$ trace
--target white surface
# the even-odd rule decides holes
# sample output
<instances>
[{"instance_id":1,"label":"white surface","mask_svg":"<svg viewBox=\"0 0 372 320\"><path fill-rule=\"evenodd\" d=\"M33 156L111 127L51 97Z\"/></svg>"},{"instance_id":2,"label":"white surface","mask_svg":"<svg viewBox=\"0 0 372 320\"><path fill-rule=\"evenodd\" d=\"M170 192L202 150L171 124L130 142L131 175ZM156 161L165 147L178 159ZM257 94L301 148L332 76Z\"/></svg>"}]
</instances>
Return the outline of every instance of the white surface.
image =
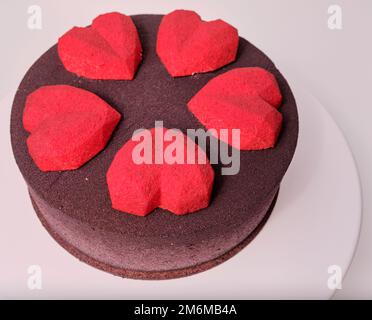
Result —
<instances>
[{"instance_id":1,"label":"white surface","mask_svg":"<svg viewBox=\"0 0 372 320\"><path fill-rule=\"evenodd\" d=\"M166 13L177 8L184 8L196 10L206 19L223 18L238 28L241 35L251 41L269 55L288 79L293 83L300 82L322 102L343 131L355 157L359 171L364 194L363 203L363 222L360 240L356 256L343 284L343 289L337 292L336 298L372 298L372 196L372 169L372 150L370 146L372 109L370 96L372 79L372 43L370 39L372 28L372 0L226 0L123 0L52 0L0 0L0 10L3 14L0 20L0 38L2 42L0 57L0 97L17 86L24 73L37 58L53 44L59 36L73 25L85 25L99 13L116 10L130 14L143 13ZM43 11L43 29L39 31L32 31L27 28L27 7L35 4L40 5ZM327 10L330 4L340 5L343 11L343 29L331 31L327 27ZM0 197L12 197L18 194L18 190L8 186L7 181L15 180L14 173L10 172L2 172L0 186L2 190ZM8 139L8 126L0 127L0 140ZM13 164L11 156L0 156L1 164ZM0 118L7 117L9 106L0 106ZM3 214L20 214L11 208ZM330 226L330 234L334 230Z\"/></svg>"},{"instance_id":2,"label":"white surface","mask_svg":"<svg viewBox=\"0 0 372 320\"><path fill-rule=\"evenodd\" d=\"M2 218L0 238L0 251L3 258L0 276L0 298L64 298L183 299L201 298L206 299L287 298L325 299L330 298L334 292L328 288L328 266L337 265L345 273L353 256L358 237L361 215L361 201L358 177L352 157L344 138L333 121L323 108L312 96L301 90L295 91L300 113L300 129L299 144L294 159L282 185L278 201L271 217L265 227L251 244L236 256L219 266L206 272L182 279L163 281L138 281L118 278L94 269L73 258L49 237L38 221L28 199L26 189L13 162L6 169L12 177L18 177L16 189L19 199L16 203L10 198L5 206L14 210L14 214L9 214ZM41 266L43 278L43 291L32 291L27 288L27 267L34 264ZM11 105L11 96L1 105Z\"/></svg>"}]
</instances>

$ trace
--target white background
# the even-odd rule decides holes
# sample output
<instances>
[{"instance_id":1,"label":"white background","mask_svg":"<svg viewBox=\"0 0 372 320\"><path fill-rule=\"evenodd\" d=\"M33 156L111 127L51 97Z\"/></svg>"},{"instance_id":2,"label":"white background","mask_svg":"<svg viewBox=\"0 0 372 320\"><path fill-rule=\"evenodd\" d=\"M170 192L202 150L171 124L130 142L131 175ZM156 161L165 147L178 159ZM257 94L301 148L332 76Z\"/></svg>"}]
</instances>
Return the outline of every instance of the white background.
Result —
<instances>
[{"instance_id":1,"label":"white background","mask_svg":"<svg viewBox=\"0 0 372 320\"><path fill-rule=\"evenodd\" d=\"M205 19L222 18L237 27L241 35L246 38L268 54L291 83L299 83L320 100L343 130L355 157L360 174L363 191L363 222L359 246L353 263L343 284L343 289L336 294L336 298L372 298L372 251L369 247L372 243L372 200L369 196L372 190L372 149L368 143L371 133L372 100L370 96L372 89L372 0L331 0L239 0L219 1L135 0L131 1L121 0L112 1L86 0L33 0L0 0L0 39L1 43L0 60L0 99L17 86L25 72L40 55L56 42L57 38L73 25L87 25L97 14L117 10L128 14L151 13L166 13L177 8L192 9L196 11ZM28 30L27 25L27 10L30 5L39 5L43 11L43 30ZM330 30L327 26L328 15L327 10L331 4L340 5L343 11L343 30ZM73 10L76 2L86 4L85 10ZM9 128L0 128L0 138L7 137ZM12 176L0 177L3 184ZM9 108L2 105L0 109Z\"/></svg>"}]
</instances>

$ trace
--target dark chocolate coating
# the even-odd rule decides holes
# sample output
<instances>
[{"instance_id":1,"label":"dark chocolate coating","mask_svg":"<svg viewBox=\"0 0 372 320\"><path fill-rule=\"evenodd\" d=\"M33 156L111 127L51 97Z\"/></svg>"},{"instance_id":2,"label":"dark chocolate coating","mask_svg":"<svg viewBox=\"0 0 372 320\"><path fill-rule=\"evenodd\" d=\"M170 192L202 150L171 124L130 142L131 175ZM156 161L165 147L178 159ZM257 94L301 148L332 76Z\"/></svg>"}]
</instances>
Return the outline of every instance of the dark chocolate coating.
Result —
<instances>
[{"instance_id":1,"label":"dark chocolate coating","mask_svg":"<svg viewBox=\"0 0 372 320\"><path fill-rule=\"evenodd\" d=\"M11 121L12 144L16 161L28 185L34 201L49 227L65 244L107 267L105 271L120 274L109 270L126 270L129 277L132 272L143 274L143 278L153 278L149 274L172 272L199 266L226 254L249 237L265 218L283 177L293 157L298 137L298 118L295 100L286 81L270 60L260 51L244 39L240 39L238 56L235 62L215 72L179 78L169 76L156 54L156 38L161 16L155 15L132 16L141 37L144 54L142 63L133 81L112 81L90 80L79 77L65 70L58 56L56 45L47 51L29 70L19 87L14 100ZM233 176L221 176L220 165L215 165L216 178L210 206L198 212L183 216L177 216L160 208L145 218L116 211L112 209L106 181L106 173L116 153L131 137L134 130L141 128L153 128L156 120L162 120L166 128L178 128L185 132L187 128L203 128L187 108L187 103L210 79L233 68L257 66L267 69L276 76L283 96L283 104L279 110L283 115L283 128L275 148L261 151L242 151L240 173ZM22 117L26 96L42 85L66 84L89 90L102 98L123 115L123 119L120 123L106 149L81 168L74 171L43 173L38 169L28 153L26 142L28 134L23 128Z\"/></svg>"}]
</instances>

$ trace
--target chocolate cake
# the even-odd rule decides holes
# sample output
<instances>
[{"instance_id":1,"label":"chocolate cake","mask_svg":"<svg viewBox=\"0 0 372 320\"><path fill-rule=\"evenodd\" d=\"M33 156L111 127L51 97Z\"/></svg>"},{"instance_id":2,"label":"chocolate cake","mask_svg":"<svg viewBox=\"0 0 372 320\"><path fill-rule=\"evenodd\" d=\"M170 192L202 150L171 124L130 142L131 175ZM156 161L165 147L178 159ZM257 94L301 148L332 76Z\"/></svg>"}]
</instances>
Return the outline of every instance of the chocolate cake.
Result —
<instances>
[{"instance_id":1,"label":"chocolate cake","mask_svg":"<svg viewBox=\"0 0 372 320\"><path fill-rule=\"evenodd\" d=\"M16 161L27 184L33 205L43 225L54 239L68 251L79 259L95 267L119 276L142 279L167 279L185 276L206 270L221 263L238 252L251 241L263 226L274 207L280 184L295 152L298 134L298 118L295 100L287 82L268 57L245 39L239 38L236 58L232 62L212 71L172 77L157 53L158 31L163 15L135 15L132 19L137 30L142 48L141 62L135 59L138 68L134 74L132 69L124 75L128 79L90 79L67 70L55 45L39 58L26 74L17 91L13 105L11 121L11 138ZM163 121L165 127L180 129L185 135L190 128L205 128L200 119L188 107L188 103L213 79L231 70L245 67L259 67L271 73L277 81L282 97L279 109L282 119L279 135L273 147L258 150L240 150L240 172L235 175L221 175L222 163L212 164L214 175L214 183L208 206L190 214L177 215L165 209L157 208L144 217L113 209L106 175L117 153L131 138L134 131L143 128L152 129L156 121ZM88 161L74 170L56 171L42 171L30 154L27 141L30 134L24 127L23 119L27 97L38 89L50 85L67 85L86 90L96 95L118 112L122 117L104 148Z\"/></svg>"}]
</instances>

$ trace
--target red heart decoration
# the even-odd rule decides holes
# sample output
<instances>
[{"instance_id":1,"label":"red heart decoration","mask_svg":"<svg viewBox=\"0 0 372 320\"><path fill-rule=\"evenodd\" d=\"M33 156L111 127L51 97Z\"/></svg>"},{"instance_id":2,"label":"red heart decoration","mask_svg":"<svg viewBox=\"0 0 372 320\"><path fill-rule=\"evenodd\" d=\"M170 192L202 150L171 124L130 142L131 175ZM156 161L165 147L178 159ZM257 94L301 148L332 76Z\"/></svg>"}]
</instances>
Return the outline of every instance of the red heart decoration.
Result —
<instances>
[{"instance_id":1,"label":"red heart decoration","mask_svg":"<svg viewBox=\"0 0 372 320\"><path fill-rule=\"evenodd\" d=\"M132 80L142 58L142 49L138 33L135 25L130 17L116 12L98 16L93 22L91 26L85 28L75 27L62 36L59 40L58 45L58 52L61 60L67 70L78 75L91 79L114 80Z\"/></svg>"},{"instance_id":2,"label":"red heart decoration","mask_svg":"<svg viewBox=\"0 0 372 320\"><path fill-rule=\"evenodd\" d=\"M41 87L28 96L23 116L24 128L31 133L27 140L27 144L30 155L41 171L60 171L77 169L91 159L105 147L113 131L120 120L121 115L99 97L85 90L65 85Z\"/></svg>"},{"instance_id":3,"label":"red heart decoration","mask_svg":"<svg viewBox=\"0 0 372 320\"><path fill-rule=\"evenodd\" d=\"M198 14L192 11L182 10L177 10L163 17L159 28L157 42L157 53L171 76L175 77L192 75L196 73L203 73L213 71L222 67L234 61L237 53L239 41L238 31L233 27L222 20L217 20L209 22L202 21Z\"/></svg>"},{"instance_id":4,"label":"red heart decoration","mask_svg":"<svg viewBox=\"0 0 372 320\"><path fill-rule=\"evenodd\" d=\"M274 76L267 71L261 68L237 68L223 74L213 79L194 96L188 104L189 109L202 124L208 129L216 129L217 138L241 150L259 150L274 147L280 132L282 123L282 114L276 109L281 105L282 98L279 87ZM240 144L233 140L232 135L232 129L240 129ZM228 129L229 134L226 136L221 135L221 129Z\"/></svg>"},{"instance_id":5,"label":"red heart decoration","mask_svg":"<svg viewBox=\"0 0 372 320\"><path fill-rule=\"evenodd\" d=\"M113 208L125 212L144 217L158 207L168 210L177 215L182 215L202 209L209 205L214 178L214 172L204 152L190 139L181 132L167 129L157 135L156 130L163 130L159 128L145 131L147 141L143 135L143 142L140 141L140 136L136 135L121 148L116 155L107 173L107 181ZM150 150L146 163L139 163L137 155L144 142ZM170 163L164 159L172 153L169 149L174 150L186 150L179 159L184 160ZM197 155L194 163L186 162L191 153ZM171 132L175 133L175 139L171 140L167 137ZM156 157L163 159L161 164L155 161ZM199 159L204 159L205 163L200 163Z\"/></svg>"}]
</instances>

